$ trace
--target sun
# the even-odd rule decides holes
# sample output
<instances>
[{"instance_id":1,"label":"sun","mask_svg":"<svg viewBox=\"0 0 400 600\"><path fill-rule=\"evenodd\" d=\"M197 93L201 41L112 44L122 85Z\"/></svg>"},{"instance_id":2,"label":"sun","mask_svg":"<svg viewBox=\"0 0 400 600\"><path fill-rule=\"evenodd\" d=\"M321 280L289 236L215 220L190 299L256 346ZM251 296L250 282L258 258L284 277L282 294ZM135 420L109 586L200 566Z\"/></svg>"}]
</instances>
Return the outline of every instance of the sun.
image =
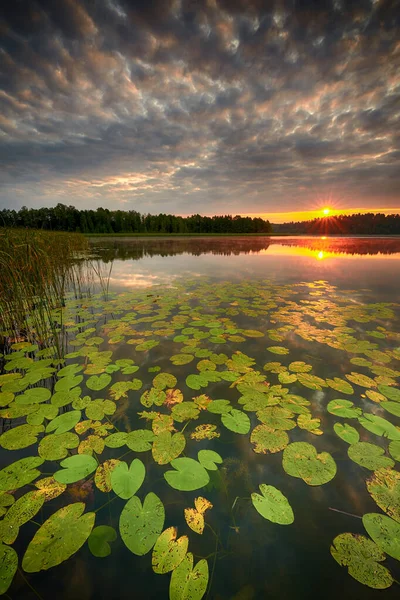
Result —
<instances>
[{"instance_id":1,"label":"sun","mask_svg":"<svg viewBox=\"0 0 400 600\"><path fill-rule=\"evenodd\" d=\"M326 207L327 208L323 208L322 212L324 216L328 216L330 214L331 210L330 208Z\"/></svg>"}]
</instances>

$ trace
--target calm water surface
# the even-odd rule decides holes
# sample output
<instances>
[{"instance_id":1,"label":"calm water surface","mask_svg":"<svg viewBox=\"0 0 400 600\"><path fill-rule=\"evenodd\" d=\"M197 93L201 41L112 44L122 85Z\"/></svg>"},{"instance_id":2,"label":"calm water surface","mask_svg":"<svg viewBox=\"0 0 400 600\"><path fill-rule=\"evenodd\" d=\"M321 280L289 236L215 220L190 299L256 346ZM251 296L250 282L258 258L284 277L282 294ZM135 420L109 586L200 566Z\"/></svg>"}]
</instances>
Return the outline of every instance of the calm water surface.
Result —
<instances>
[{"instance_id":1,"label":"calm water surface","mask_svg":"<svg viewBox=\"0 0 400 600\"><path fill-rule=\"evenodd\" d=\"M344 418L327 412L328 401L344 397L367 414L380 415L399 428L400 420L366 395L367 391L386 384L396 389L400 367L399 304L400 278L400 238L234 238L92 238L89 264L103 281L93 310L97 316L96 334L104 337L100 350L113 350L113 359L132 358L141 369L134 375L113 374L113 381L141 378L143 387L117 402L117 412L109 419L121 432L152 426L137 414L146 408L139 402L143 391L150 389L155 373L147 370L154 366L175 375L186 402L203 393L213 400L228 399L236 409L244 409L238 402L240 394L228 381L216 381L196 392L186 385L186 377L197 372L201 354L187 365L172 365L170 356L204 349L230 357L239 350L255 361L253 367L272 385L279 385L279 366L263 368L266 363L279 363L288 376L288 366L298 360L312 366L312 374L324 380L337 377L352 384L353 392L345 394L326 385L314 390L298 380L282 385L307 401L313 418L320 420L321 435L290 425L279 430L287 431L290 443L300 441L314 445L318 452L330 452L338 468L335 477L323 485L308 485L300 478L288 475L282 467L282 452L256 453L250 439L251 431L261 424L254 411L247 411L252 426L247 434L236 434L222 425L220 415L202 411L198 422L215 425L220 437L198 442L188 435L199 424L194 420L187 425L185 455L195 459L200 448L216 450L224 460L206 488L184 493L168 487L163 475L171 466L155 464L150 452L131 453L123 459L141 458L146 467L146 480L137 495L142 499L151 490L162 499L167 513L164 528L177 525L179 535L189 535L189 549L197 559L207 557L211 583L206 597L217 600L306 599L322 597L332 599L398 599L400 587L396 582L386 590L373 590L357 582L332 557L329 549L335 537L346 532L367 536L360 517L369 512L383 513L366 489L366 481L374 472L349 459L348 446L333 430L334 423L350 424L359 432L360 440L378 445L389 459L389 440L366 429L356 418ZM108 558L93 558L86 543L76 555L58 567L28 576L31 583L43 599L167 599L170 576L153 574L150 553L139 558L127 550L119 535ZM98 510L95 523L111 525L118 531L119 516L127 500L98 492L93 484L61 495L51 510L44 504L40 522L66 503L83 499L89 510ZM276 525L258 515L249 498L263 483L277 487L288 499L294 513L293 525ZM214 505L205 518L207 525L202 536L189 530L182 514L200 494ZM146 332L143 341L156 339L159 345L144 351L138 350L125 330L113 331L113 326L125 316L132 329ZM13 600L37 598L18 574L8 593ZM38 527L28 522L14 546L21 557ZM399 582L400 562L388 556L383 564ZM369 386L351 382L351 372L377 379ZM186 316L185 332L169 330L176 315ZM98 460L121 457L126 449L105 449ZM160 322L137 323L138 318L151 314L158 309ZM32 455L31 447L14 453L14 459ZM106 398L106 392L85 391L93 398ZM196 338L196 319L205 321L197 330L206 334ZM2 454L3 465L10 461L8 452ZM175 429L182 430L186 422L175 422ZM166 406L155 409L169 415ZM349 361L359 358L365 365ZM166 310L165 297L171 299ZM394 470L400 465L391 460Z\"/></svg>"}]
</instances>

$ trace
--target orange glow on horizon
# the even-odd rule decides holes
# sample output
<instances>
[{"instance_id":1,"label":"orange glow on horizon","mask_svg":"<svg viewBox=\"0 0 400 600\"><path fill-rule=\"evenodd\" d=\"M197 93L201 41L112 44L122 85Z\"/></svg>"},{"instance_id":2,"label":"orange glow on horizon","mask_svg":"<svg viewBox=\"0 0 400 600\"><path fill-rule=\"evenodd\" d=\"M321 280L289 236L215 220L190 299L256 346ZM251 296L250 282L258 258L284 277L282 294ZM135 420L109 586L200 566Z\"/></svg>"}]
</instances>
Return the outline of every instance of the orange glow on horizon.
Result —
<instances>
[{"instance_id":1,"label":"orange glow on horizon","mask_svg":"<svg viewBox=\"0 0 400 600\"><path fill-rule=\"evenodd\" d=\"M322 211L325 216L328 216L330 214L331 210L330 208L324 208L323 211Z\"/></svg>"},{"instance_id":2,"label":"orange glow on horizon","mask_svg":"<svg viewBox=\"0 0 400 600\"><path fill-rule=\"evenodd\" d=\"M268 220L272 223L277 223L306 221L330 216L329 218L341 215L348 215L372 213L376 214L378 213L387 215L394 214L400 214L400 207L396 208L364 208L342 209L337 209L325 207L321 209L302 211L275 212L253 213L242 213L241 216L256 217L260 217Z\"/></svg>"}]
</instances>

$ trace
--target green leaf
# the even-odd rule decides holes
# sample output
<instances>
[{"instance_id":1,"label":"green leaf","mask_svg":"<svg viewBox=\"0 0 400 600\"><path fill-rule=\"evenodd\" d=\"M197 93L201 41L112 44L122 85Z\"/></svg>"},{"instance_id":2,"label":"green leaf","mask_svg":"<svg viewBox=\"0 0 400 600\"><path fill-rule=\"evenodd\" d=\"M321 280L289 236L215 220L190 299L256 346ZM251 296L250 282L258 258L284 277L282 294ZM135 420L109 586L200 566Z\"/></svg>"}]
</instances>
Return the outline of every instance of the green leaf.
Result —
<instances>
[{"instance_id":1,"label":"green leaf","mask_svg":"<svg viewBox=\"0 0 400 600\"><path fill-rule=\"evenodd\" d=\"M348 400L344 399L336 399L329 402L327 406L327 411L331 414L342 417L347 418L357 418L361 416L362 412L360 408L354 406L354 403Z\"/></svg>"},{"instance_id":2,"label":"green leaf","mask_svg":"<svg viewBox=\"0 0 400 600\"><path fill-rule=\"evenodd\" d=\"M104 441L105 441L105 446L111 448L119 448L123 447L126 443L127 438L128 434L125 432L117 432L106 437Z\"/></svg>"},{"instance_id":3,"label":"green leaf","mask_svg":"<svg viewBox=\"0 0 400 600\"><path fill-rule=\"evenodd\" d=\"M49 400L51 396L51 391L47 388L39 387L31 388L27 390L22 394L16 397L15 402L17 404L25 405L36 404Z\"/></svg>"},{"instance_id":4,"label":"green leaf","mask_svg":"<svg viewBox=\"0 0 400 600\"><path fill-rule=\"evenodd\" d=\"M232 409L232 407L229 401L227 400L221 399L217 399L208 404L207 409L210 413L217 414L225 414L229 413Z\"/></svg>"},{"instance_id":5,"label":"green leaf","mask_svg":"<svg viewBox=\"0 0 400 600\"><path fill-rule=\"evenodd\" d=\"M60 509L48 518L38 530L29 544L22 562L22 566L25 571L31 573L49 569L65 561L78 551L88 538L93 528L95 520L95 512L83 514L86 504L79 502L67 506Z\"/></svg>"},{"instance_id":6,"label":"green leaf","mask_svg":"<svg viewBox=\"0 0 400 600\"><path fill-rule=\"evenodd\" d=\"M95 557L99 557L103 558L111 554L111 548L109 542L114 542L117 538L117 534L114 528L110 526L105 525L101 525L94 528L90 534L88 538L88 545L91 552Z\"/></svg>"},{"instance_id":7,"label":"green leaf","mask_svg":"<svg viewBox=\"0 0 400 600\"><path fill-rule=\"evenodd\" d=\"M194 357L193 355L189 354L177 354L170 357L170 361L175 365L182 366L180 365L185 365L193 361Z\"/></svg>"},{"instance_id":8,"label":"green leaf","mask_svg":"<svg viewBox=\"0 0 400 600\"><path fill-rule=\"evenodd\" d=\"M179 432L173 435L172 435L170 431L164 431L157 435L153 443L152 450L152 454L154 459L158 464L162 465L170 463L172 460L177 458L183 451L186 444L186 440L183 434Z\"/></svg>"},{"instance_id":9,"label":"green leaf","mask_svg":"<svg viewBox=\"0 0 400 600\"><path fill-rule=\"evenodd\" d=\"M374 513L363 514L362 521L366 531L383 552L400 561L400 523L398 523L389 517L385 515Z\"/></svg>"},{"instance_id":10,"label":"green leaf","mask_svg":"<svg viewBox=\"0 0 400 600\"><path fill-rule=\"evenodd\" d=\"M287 348L280 346L269 346L271 347L267 347L266 350L272 353L279 355L285 355L289 354L289 350Z\"/></svg>"},{"instance_id":11,"label":"green leaf","mask_svg":"<svg viewBox=\"0 0 400 600\"><path fill-rule=\"evenodd\" d=\"M193 553L187 553L180 565L173 570L170 583L169 594L170 600L202 600L207 588L209 577L208 563L205 559L201 559L193 569Z\"/></svg>"},{"instance_id":12,"label":"green leaf","mask_svg":"<svg viewBox=\"0 0 400 600\"><path fill-rule=\"evenodd\" d=\"M134 459L128 468L127 462L120 461L111 472L111 485L114 492L120 497L126 500L132 497L138 490L141 486L145 478L146 471L144 465L140 459Z\"/></svg>"},{"instance_id":13,"label":"green leaf","mask_svg":"<svg viewBox=\"0 0 400 600\"><path fill-rule=\"evenodd\" d=\"M197 419L200 413L198 406L193 402L189 402L187 401L173 406L171 413L172 418L177 422L182 423L187 420Z\"/></svg>"},{"instance_id":14,"label":"green leaf","mask_svg":"<svg viewBox=\"0 0 400 600\"><path fill-rule=\"evenodd\" d=\"M216 452L212 450L205 449L198 452L198 461L205 469L214 471L218 470L217 464L222 464L223 460L221 456Z\"/></svg>"},{"instance_id":15,"label":"green leaf","mask_svg":"<svg viewBox=\"0 0 400 600\"><path fill-rule=\"evenodd\" d=\"M378 388L379 392L380 392L390 400L397 401L395 402L400 402L400 390L399 388L395 388L391 386L385 385L379 385Z\"/></svg>"},{"instance_id":16,"label":"green leaf","mask_svg":"<svg viewBox=\"0 0 400 600\"><path fill-rule=\"evenodd\" d=\"M290 410L277 406L271 406L263 409L257 412L257 418L263 423L272 429L286 430L284 431L290 430L296 427L296 423L292 420L293 414Z\"/></svg>"},{"instance_id":17,"label":"green leaf","mask_svg":"<svg viewBox=\"0 0 400 600\"><path fill-rule=\"evenodd\" d=\"M108 373L104 373L98 376L93 375L86 380L86 386L90 389L95 391L99 391L107 387L110 383L112 379L111 375L107 374Z\"/></svg>"},{"instance_id":18,"label":"green leaf","mask_svg":"<svg viewBox=\"0 0 400 600\"><path fill-rule=\"evenodd\" d=\"M181 563L185 556L187 551L189 541L187 536L185 535L177 539L177 527L171 527L162 532L162 533L158 538L153 549L152 558L152 567L155 573L163 574L173 570Z\"/></svg>"},{"instance_id":19,"label":"green leaf","mask_svg":"<svg viewBox=\"0 0 400 600\"><path fill-rule=\"evenodd\" d=\"M248 416L243 412L236 409L232 409L230 413L224 414L221 415L221 421L226 428L236 433L243 434L247 434L250 429L250 420Z\"/></svg>"},{"instance_id":20,"label":"green leaf","mask_svg":"<svg viewBox=\"0 0 400 600\"><path fill-rule=\"evenodd\" d=\"M348 454L349 458L358 464L366 468L374 471L383 467L392 467L395 463L390 457L384 456L385 450L379 446L366 442L358 442L348 447Z\"/></svg>"},{"instance_id":21,"label":"green leaf","mask_svg":"<svg viewBox=\"0 0 400 600\"><path fill-rule=\"evenodd\" d=\"M303 442L294 442L286 447L283 454L283 467L286 473L294 477L301 478L306 483L311 486L322 485L329 482L336 474L337 469L336 464L332 457L329 453L325 452L319 454L313 445Z\"/></svg>"},{"instance_id":22,"label":"green leaf","mask_svg":"<svg viewBox=\"0 0 400 600\"><path fill-rule=\"evenodd\" d=\"M129 432L126 436L125 444L132 450L136 452L143 452L151 450L151 444L154 440L155 436L153 432L148 430L140 429ZM117 433L113 435L118 435Z\"/></svg>"},{"instance_id":23,"label":"green leaf","mask_svg":"<svg viewBox=\"0 0 400 600\"><path fill-rule=\"evenodd\" d=\"M160 373L154 377L153 381L153 385L156 389L163 390L167 388L173 388L177 385L177 380L175 376L169 373Z\"/></svg>"},{"instance_id":24,"label":"green leaf","mask_svg":"<svg viewBox=\"0 0 400 600\"><path fill-rule=\"evenodd\" d=\"M209 382L208 378L206 377L204 373L202 374L196 375L198 374L192 374L187 377L186 378L186 384L190 389L199 390L203 387L207 387Z\"/></svg>"},{"instance_id":25,"label":"green leaf","mask_svg":"<svg viewBox=\"0 0 400 600\"><path fill-rule=\"evenodd\" d=\"M383 566L379 564L385 559L385 555L374 542L363 536L349 533L344 533L337 536L333 541L330 551L333 557L339 565L347 567L350 575L359 582L374 589L386 589L393 583L393 579L389 571Z\"/></svg>"},{"instance_id":26,"label":"green leaf","mask_svg":"<svg viewBox=\"0 0 400 600\"><path fill-rule=\"evenodd\" d=\"M73 410L60 415L54 419L47 425L46 429L46 433L52 433L61 434L66 432L70 430L80 421L81 417L81 411L77 410Z\"/></svg>"},{"instance_id":27,"label":"green leaf","mask_svg":"<svg viewBox=\"0 0 400 600\"><path fill-rule=\"evenodd\" d=\"M69 449L77 448L79 445L79 438L75 433L69 432L61 434L54 434L48 435L41 440L38 449L39 456L46 460L60 460L66 457Z\"/></svg>"},{"instance_id":28,"label":"green leaf","mask_svg":"<svg viewBox=\"0 0 400 600\"><path fill-rule=\"evenodd\" d=\"M372 379L371 378L364 375L356 372L352 372L352 373L348 375L346 374L345 376L348 380L357 385L367 388L376 387L376 382Z\"/></svg>"},{"instance_id":29,"label":"green leaf","mask_svg":"<svg viewBox=\"0 0 400 600\"><path fill-rule=\"evenodd\" d=\"M58 414L59 408L51 404L42 404L38 406L36 412L32 413L27 416L27 423L31 425L41 425L45 419L50 420L54 419Z\"/></svg>"},{"instance_id":30,"label":"green leaf","mask_svg":"<svg viewBox=\"0 0 400 600\"><path fill-rule=\"evenodd\" d=\"M53 389L57 392L64 391L69 391L73 388L79 385L83 380L83 375L77 375L73 376L69 375L58 380L55 385Z\"/></svg>"},{"instance_id":31,"label":"green leaf","mask_svg":"<svg viewBox=\"0 0 400 600\"><path fill-rule=\"evenodd\" d=\"M380 406L390 413L398 417L400 417L400 402L390 401L385 401L380 403Z\"/></svg>"},{"instance_id":32,"label":"green leaf","mask_svg":"<svg viewBox=\"0 0 400 600\"><path fill-rule=\"evenodd\" d=\"M289 443L289 438L286 432L281 430L275 430L266 425L262 424L255 427L252 432L250 438L251 443L254 444L253 452L260 454L275 453L284 449Z\"/></svg>"},{"instance_id":33,"label":"green leaf","mask_svg":"<svg viewBox=\"0 0 400 600\"><path fill-rule=\"evenodd\" d=\"M149 390L145 391L142 395L140 399L141 404L149 409L154 404L157 406L162 406L166 399L166 394L164 391L157 389L153 387Z\"/></svg>"},{"instance_id":34,"label":"green leaf","mask_svg":"<svg viewBox=\"0 0 400 600\"><path fill-rule=\"evenodd\" d=\"M0 595L5 594L9 588L12 582L18 567L18 555L14 549L4 545L0 543Z\"/></svg>"},{"instance_id":35,"label":"green leaf","mask_svg":"<svg viewBox=\"0 0 400 600\"><path fill-rule=\"evenodd\" d=\"M16 450L25 448L37 443L37 436L44 431L44 427L41 425L35 425L25 424L8 430L0 436L0 446L7 450Z\"/></svg>"},{"instance_id":36,"label":"green leaf","mask_svg":"<svg viewBox=\"0 0 400 600\"><path fill-rule=\"evenodd\" d=\"M252 492L251 497L253 505L259 514L266 519L270 520L271 522L283 525L287 525L294 522L294 516L293 511L286 497L276 488L270 485L260 484L259 487L262 495Z\"/></svg>"},{"instance_id":37,"label":"green leaf","mask_svg":"<svg viewBox=\"0 0 400 600\"><path fill-rule=\"evenodd\" d=\"M324 379L307 373L299 373L298 376L298 380L303 386L313 390L320 390L327 385Z\"/></svg>"},{"instance_id":38,"label":"green leaf","mask_svg":"<svg viewBox=\"0 0 400 600\"><path fill-rule=\"evenodd\" d=\"M42 458L36 457L28 457L19 460L7 466L0 471L0 491L7 491L17 489L29 483L30 483L40 475L40 471L36 467L42 465L44 461Z\"/></svg>"},{"instance_id":39,"label":"green leaf","mask_svg":"<svg viewBox=\"0 0 400 600\"><path fill-rule=\"evenodd\" d=\"M171 461L171 465L175 470L171 470L164 473L164 476L169 485L175 489L182 491L194 491L207 485L210 479L206 470L200 463L193 459L185 457L181 457Z\"/></svg>"},{"instance_id":40,"label":"green leaf","mask_svg":"<svg viewBox=\"0 0 400 600\"><path fill-rule=\"evenodd\" d=\"M64 469L54 472L54 479L60 483L70 484L83 479L96 470L98 464L95 458L86 454L78 454L69 457L60 462L60 466Z\"/></svg>"},{"instance_id":41,"label":"green leaf","mask_svg":"<svg viewBox=\"0 0 400 600\"><path fill-rule=\"evenodd\" d=\"M398 462L400 462L400 441L391 441L389 445L389 452L394 459Z\"/></svg>"},{"instance_id":42,"label":"green leaf","mask_svg":"<svg viewBox=\"0 0 400 600\"><path fill-rule=\"evenodd\" d=\"M295 373L304 373L308 372L312 370L312 366L302 361L295 361L291 363L290 363L288 369L289 367L289 370Z\"/></svg>"},{"instance_id":43,"label":"green leaf","mask_svg":"<svg viewBox=\"0 0 400 600\"><path fill-rule=\"evenodd\" d=\"M133 496L125 505L121 513L119 523L119 528L122 540L129 550L136 555L142 556L149 552L154 545L164 526L165 512L163 504L159 498L154 493L150 492L144 499L143 506L138 496Z\"/></svg>"},{"instance_id":44,"label":"green leaf","mask_svg":"<svg viewBox=\"0 0 400 600\"><path fill-rule=\"evenodd\" d=\"M359 440L359 434L357 430L353 427L347 424L335 423L333 428L336 434L344 441L349 444L356 444Z\"/></svg>"},{"instance_id":45,"label":"green leaf","mask_svg":"<svg viewBox=\"0 0 400 600\"><path fill-rule=\"evenodd\" d=\"M17 538L19 531L19 527L26 523L36 515L42 506L45 500L44 495L39 491L31 491L18 499L9 509L4 518L0 523L0 539L7 544L13 544Z\"/></svg>"},{"instance_id":46,"label":"green leaf","mask_svg":"<svg viewBox=\"0 0 400 600\"><path fill-rule=\"evenodd\" d=\"M396 440L400 441L400 429L396 427L391 423L385 419L376 415L363 413L363 416L358 418L359 421L362 426L369 431L379 436L385 437L391 440Z\"/></svg>"},{"instance_id":47,"label":"green leaf","mask_svg":"<svg viewBox=\"0 0 400 600\"><path fill-rule=\"evenodd\" d=\"M354 394L354 390L352 386L347 382L344 380L337 377L333 378L335 379L331 379L327 378L326 381L329 387L341 393L348 394L350 394L348 395Z\"/></svg>"},{"instance_id":48,"label":"green leaf","mask_svg":"<svg viewBox=\"0 0 400 600\"><path fill-rule=\"evenodd\" d=\"M384 512L397 521L400 522L400 474L399 472L389 468L381 468L373 473L373 475L366 481L367 489L370 494L376 503Z\"/></svg>"},{"instance_id":49,"label":"green leaf","mask_svg":"<svg viewBox=\"0 0 400 600\"><path fill-rule=\"evenodd\" d=\"M111 415L115 413L116 409L116 404L110 400L105 400L97 399L90 402L85 411L86 417L89 419L98 420L102 420L105 415Z\"/></svg>"}]
</instances>

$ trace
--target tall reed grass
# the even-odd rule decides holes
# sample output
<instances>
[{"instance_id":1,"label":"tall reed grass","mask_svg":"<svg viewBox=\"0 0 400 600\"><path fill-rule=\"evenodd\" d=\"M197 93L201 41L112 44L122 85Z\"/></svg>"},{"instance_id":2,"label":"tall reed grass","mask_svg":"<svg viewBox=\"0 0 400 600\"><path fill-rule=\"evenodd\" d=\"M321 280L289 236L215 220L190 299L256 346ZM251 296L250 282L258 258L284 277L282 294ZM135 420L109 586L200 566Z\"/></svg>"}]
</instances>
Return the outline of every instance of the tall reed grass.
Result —
<instances>
[{"instance_id":1,"label":"tall reed grass","mask_svg":"<svg viewBox=\"0 0 400 600\"><path fill-rule=\"evenodd\" d=\"M88 243L84 236L80 234L24 229L0 228L0 343L3 348L15 341L30 341L42 348L55 345L60 355L60 334L62 327L62 313L60 309L64 304L66 292L79 288L79 269L77 265L80 257L87 251Z\"/></svg>"}]
</instances>

